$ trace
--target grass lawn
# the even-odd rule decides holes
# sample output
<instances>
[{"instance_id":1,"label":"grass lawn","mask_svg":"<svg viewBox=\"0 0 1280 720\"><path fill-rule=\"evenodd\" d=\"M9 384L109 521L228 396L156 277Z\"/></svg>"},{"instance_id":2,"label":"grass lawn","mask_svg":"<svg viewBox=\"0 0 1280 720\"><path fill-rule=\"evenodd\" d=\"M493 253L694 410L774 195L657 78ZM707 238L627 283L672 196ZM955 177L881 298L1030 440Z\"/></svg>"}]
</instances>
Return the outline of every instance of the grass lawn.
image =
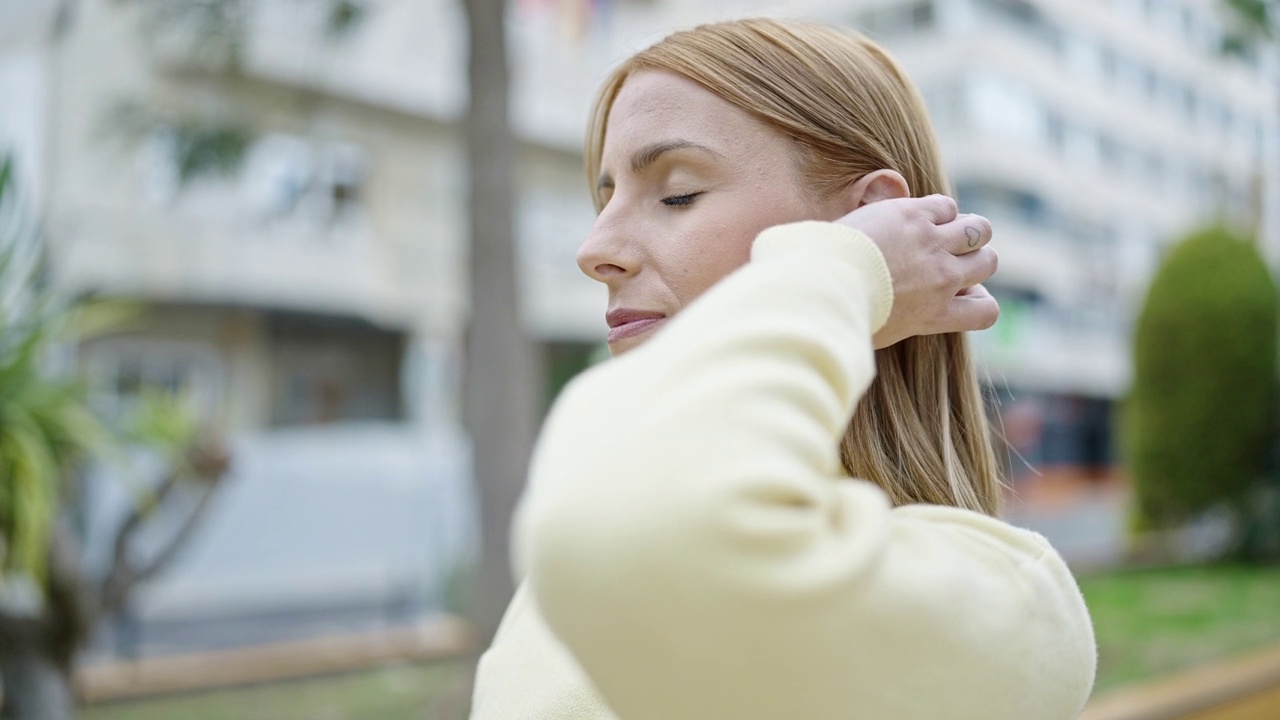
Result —
<instances>
[{"instance_id":1,"label":"grass lawn","mask_svg":"<svg viewBox=\"0 0 1280 720\"><path fill-rule=\"evenodd\" d=\"M1175 568L1113 573L1082 578L1080 583L1091 611L1099 644L1099 674L1096 690L1102 691L1234 655L1280 641L1280 568L1226 567Z\"/></svg>"},{"instance_id":2,"label":"grass lawn","mask_svg":"<svg viewBox=\"0 0 1280 720\"><path fill-rule=\"evenodd\" d=\"M1095 623L1100 649L1099 692L1280 642L1280 568L1217 567L1164 569L1114 573L1084 577L1081 583ZM85 708L81 720L396 720L463 720L466 709L466 667L460 661L390 667L356 673L124 703L109 703Z\"/></svg>"},{"instance_id":3,"label":"grass lawn","mask_svg":"<svg viewBox=\"0 0 1280 720\"><path fill-rule=\"evenodd\" d=\"M467 709L466 667L460 662L438 662L434 663L385 667L362 672L129 702L105 703L87 707L81 711L80 720L464 720Z\"/></svg>"}]
</instances>

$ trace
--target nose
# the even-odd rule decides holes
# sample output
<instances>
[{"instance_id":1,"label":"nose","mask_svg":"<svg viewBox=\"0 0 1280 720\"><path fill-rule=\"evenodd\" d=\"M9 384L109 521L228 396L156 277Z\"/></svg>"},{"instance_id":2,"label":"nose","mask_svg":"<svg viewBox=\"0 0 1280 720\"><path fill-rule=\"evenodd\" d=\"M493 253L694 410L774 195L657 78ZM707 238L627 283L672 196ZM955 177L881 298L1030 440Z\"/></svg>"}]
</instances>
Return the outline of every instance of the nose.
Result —
<instances>
[{"instance_id":1,"label":"nose","mask_svg":"<svg viewBox=\"0 0 1280 720\"><path fill-rule=\"evenodd\" d=\"M606 210L598 216L587 236L579 248L576 258L578 265L583 273L595 280L607 284L633 275L639 269L639 262L634 245L626 240L620 219Z\"/></svg>"}]
</instances>

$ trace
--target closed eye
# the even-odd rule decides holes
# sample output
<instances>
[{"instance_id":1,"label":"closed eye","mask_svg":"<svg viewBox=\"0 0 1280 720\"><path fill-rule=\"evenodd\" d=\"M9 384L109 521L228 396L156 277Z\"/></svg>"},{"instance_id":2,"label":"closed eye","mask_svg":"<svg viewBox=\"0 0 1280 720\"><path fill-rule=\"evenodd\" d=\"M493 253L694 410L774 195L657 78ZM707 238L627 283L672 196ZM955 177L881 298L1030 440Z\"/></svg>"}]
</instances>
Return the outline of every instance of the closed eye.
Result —
<instances>
[{"instance_id":1,"label":"closed eye","mask_svg":"<svg viewBox=\"0 0 1280 720\"><path fill-rule=\"evenodd\" d=\"M704 193L698 192L680 195L670 196L662 199L661 203L669 207L684 207L689 205L699 196Z\"/></svg>"}]
</instances>

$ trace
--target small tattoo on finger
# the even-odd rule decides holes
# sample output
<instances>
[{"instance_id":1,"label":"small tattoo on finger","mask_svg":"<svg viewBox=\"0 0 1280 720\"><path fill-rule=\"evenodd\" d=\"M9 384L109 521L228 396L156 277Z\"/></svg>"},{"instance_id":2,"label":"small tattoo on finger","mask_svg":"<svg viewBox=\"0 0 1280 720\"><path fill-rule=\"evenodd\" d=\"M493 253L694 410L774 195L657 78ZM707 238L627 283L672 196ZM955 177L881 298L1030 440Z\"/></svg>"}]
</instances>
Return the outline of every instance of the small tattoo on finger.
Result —
<instances>
[{"instance_id":1,"label":"small tattoo on finger","mask_svg":"<svg viewBox=\"0 0 1280 720\"><path fill-rule=\"evenodd\" d=\"M971 227L966 227L964 230L967 240L967 247L971 249L977 247L981 239L981 233L977 228Z\"/></svg>"}]
</instances>

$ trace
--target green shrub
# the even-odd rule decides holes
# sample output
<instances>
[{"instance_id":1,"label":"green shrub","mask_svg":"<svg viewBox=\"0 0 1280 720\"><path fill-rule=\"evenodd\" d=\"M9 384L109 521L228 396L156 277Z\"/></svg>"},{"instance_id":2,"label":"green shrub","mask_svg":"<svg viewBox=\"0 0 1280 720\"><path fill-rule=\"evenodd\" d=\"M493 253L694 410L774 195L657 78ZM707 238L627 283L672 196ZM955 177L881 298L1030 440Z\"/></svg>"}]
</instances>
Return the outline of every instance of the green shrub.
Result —
<instances>
[{"instance_id":1,"label":"green shrub","mask_svg":"<svg viewBox=\"0 0 1280 720\"><path fill-rule=\"evenodd\" d=\"M1124 441L1129 469L1135 483L1137 509L1148 528L1168 528L1220 502L1244 503L1247 490L1260 478L1276 414L1277 342L1277 289L1255 245L1223 228L1213 228L1191 235L1172 249L1153 281L1135 332L1133 388L1125 408Z\"/></svg>"}]
</instances>

